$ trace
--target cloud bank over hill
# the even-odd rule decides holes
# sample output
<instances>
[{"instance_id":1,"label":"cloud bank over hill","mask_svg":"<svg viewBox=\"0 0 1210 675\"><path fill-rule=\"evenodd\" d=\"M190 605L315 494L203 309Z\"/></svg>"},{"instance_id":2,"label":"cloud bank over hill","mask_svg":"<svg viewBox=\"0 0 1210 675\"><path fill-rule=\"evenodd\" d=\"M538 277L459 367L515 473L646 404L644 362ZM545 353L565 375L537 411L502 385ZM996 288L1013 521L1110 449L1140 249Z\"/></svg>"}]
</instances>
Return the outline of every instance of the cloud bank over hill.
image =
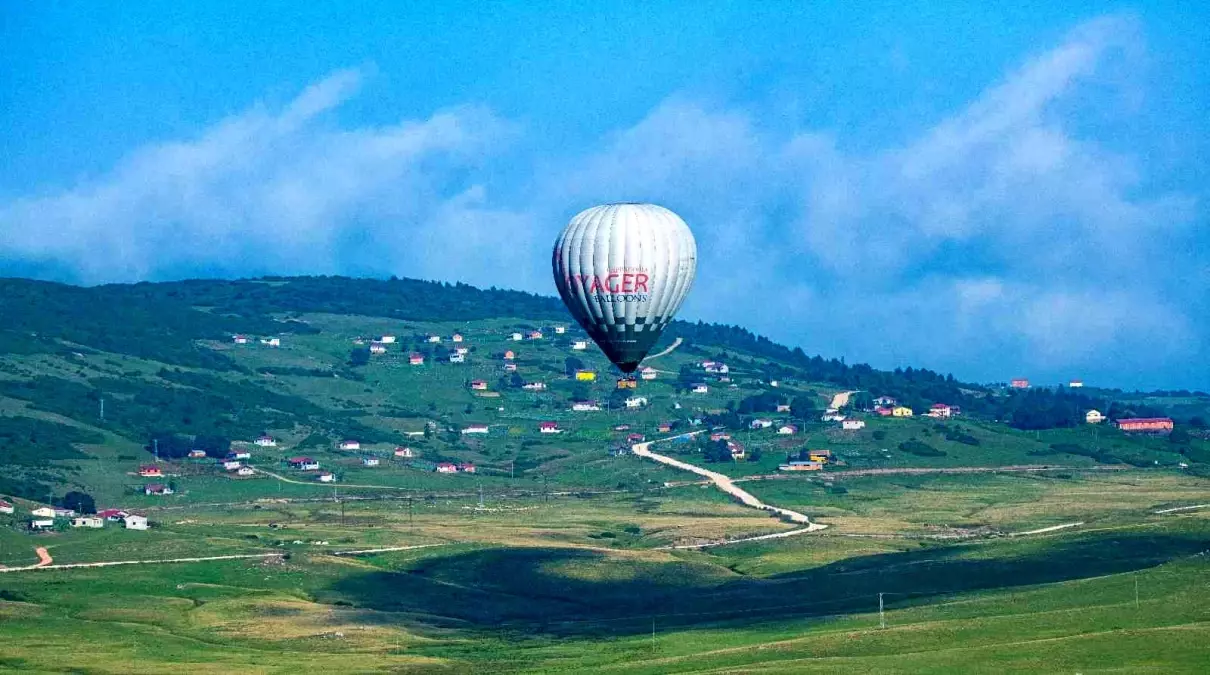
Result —
<instances>
[{"instance_id":1,"label":"cloud bank over hill","mask_svg":"<svg viewBox=\"0 0 1210 675\"><path fill-rule=\"evenodd\" d=\"M1150 157L1133 155L1083 121L1129 114L1129 105L1146 105L1145 47L1136 22L1110 16L1078 26L1058 45L1025 61L960 109L897 146L858 149L842 130L812 128L755 106L728 105L674 92L634 125L614 130L585 153L539 154L526 142L542 131L473 104L381 126L342 126L338 110L356 97L372 96L374 75L362 70L337 71L276 109L259 103L185 139L139 147L109 171L69 186L0 202L0 268L82 283L266 274L392 274L552 293L548 248L563 223L578 210L600 201L651 200L681 212L700 240L699 282L683 313L689 318L740 324L814 352L887 366L913 363L989 381L1024 375L1049 382L1068 377L1126 385L1207 387L1207 267L1205 211L1194 196L1153 180Z\"/></svg>"}]
</instances>

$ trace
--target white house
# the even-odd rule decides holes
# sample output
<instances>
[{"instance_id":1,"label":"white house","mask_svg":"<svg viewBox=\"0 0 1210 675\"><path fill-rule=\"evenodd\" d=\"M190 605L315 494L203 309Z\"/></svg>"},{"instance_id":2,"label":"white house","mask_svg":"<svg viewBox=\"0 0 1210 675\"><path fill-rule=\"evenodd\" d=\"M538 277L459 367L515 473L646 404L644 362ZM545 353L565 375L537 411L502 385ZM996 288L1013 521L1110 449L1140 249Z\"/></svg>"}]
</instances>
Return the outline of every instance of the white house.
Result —
<instances>
[{"instance_id":1,"label":"white house","mask_svg":"<svg viewBox=\"0 0 1210 675\"><path fill-rule=\"evenodd\" d=\"M578 401L573 403L572 408L573 411L599 411L600 409L599 405L592 401Z\"/></svg>"},{"instance_id":2,"label":"white house","mask_svg":"<svg viewBox=\"0 0 1210 675\"><path fill-rule=\"evenodd\" d=\"M522 385L522 389L530 391L542 391L546 390L547 386L544 382L530 382Z\"/></svg>"},{"instance_id":3,"label":"white house","mask_svg":"<svg viewBox=\"0 0 1210 675\"><path fill-rule=\"evenodd\" d=\"M787 413L791 412L791 406L788 404L778 404L776 407L776 412L781 413Z\"/></svg>"},{"instance_id":4,"label":"white house","mask_svg":"<svg viewBox=\"0 0 1210 675\"><path fill-rule=\"evenodd\" d=\"M8 502L4 500L0 500L0 513L5 514L12 514L15 512L15 508L13 504Z\"/></svg>"},{"instance_id":5,"label":"white house","mask_svg":"<svg viewBox=\"0 0 1210 675\"><path fill-rule=\"evenodd\" d=\"M273 437L265 435L258 438L254 442L254 444L261 447L276 447L277 444L275 439Z\"/></svg>"},{"instance_id":6,"label":"white house","mask_svg":"<svg viewBox=\"0 0 1210 675\"><path fill-rule=\"evenodd\" d=\"M640 378L644 380L653 380L657 379L658 373L654 368L648 367L643 367L640 371Z\"/></svg>"},{"instance_id":7,"label":"white house","mask_svg":"<svg viewBox=\"0 0 1210 675\"><path fill-rule=\"evenodd\" d=\"M436 465L436 471L439 473L456 473L458 469L457 465L447 462L443 462Z\"/></svg>"},{"instance_id":8,"label":"white house","mask_svg":"<svg viewBox=\"0 0 1210 675\"><path fill-rule=\"evenodd\" d=\"M260 340L260 344L272 347L279 347L281 343L280 338L275 337L273 338L263 338Z\"/></svg>"},{"instance_id":9,"label":"white house","mask_svg":"<svg viewBox=\"0 0 1210 675\"><path fill-rule=\"evenodd\" d=\"M517 371L517 365L514 363L504 363L504 372L508 373Z\"/></svg>"},{"instance_id":10,"label":"white house","mask_svg":"<svg viewBox=\"0 0 1210 675\"><path fill-rule=\"evenodd\" d=\"M369 349L372 354L385 354L387 350L385 346L381 344L371 344Z\"/></svg>"},{"instance_id":11,"label":"white house","mask_svg":"<svg viewBox=\"0 0 1210 675\"><path fill-rule=\"evenodd\" d=\"M442 339L440 335L429 335L427 338L427 342L436 344L437 343L441 343Z\"/></svg>"},{"instance_id":12,"label":"white house","mask_svg":"<svg viewBox=\"0 0 1210 675\"><path fill-rule=\"evenodd\" d=\"M510 337L512 341L520 341L524 338L522 334L518 332L513 332Z\"/></svg>"},{"instance_id":13,"label":"white house","mask_svg":"<svg viewBox=\"0 0 1210 675\"><path fill-rule=\"evenodd\" d=\"M707 385L703 383L700 383L695 385L692 389L693 393L701 394L705 394L709 391Z\"/></svg>"},{"instance_id":14,"label":"white house","mask_svg":"<svg viewBox=\"0 0 1210 675\"><path fill-rule=\"evenodd\" d=\"M396 337L392 335L382 335L377 341L383 344L392 344L396 342Z\"/></svg>"},{"instance_id":15,"label":"white house","mask_svg":"<svg viewBox=\"0 0 1210 675\"><path fill-rule=\"evenodd\" d=\"M336 476L329 472L323 472L317 475L317 479L319 482L330 483L336 481Z\"/></svg>"},{"instance_id":16,"label":"white house","mask_svg":"<svg viewBox=\"0 0 1210 675\"><path fill-rule=\"evenodd\" d=\"M828 421L841 422L845 420L846 416L838 412L826 412L821 418L824 421Z\"/></svg>"},{"instance_id":17,"label":"white house","mask_svg":"<svg viewBox=\"0 0 1210 675\"><path fill-rule=\"evenodd\" d=\"M847 430L859 430L865 427L867 423L863 420L853 419L846 419L842 421L842 429Z\"/></svg>"},{"instance_id":18,"label":"white house","mask_svg":"<svg viewBox=\"0 0 1210 675\"><path fill-rule=\"evenodd\" d=\"M319 468L319 462L313 458L307 457L297 457L287 460L291 468L307 471L315 470Z\"/></svg>"},{"instance_id":19,"label":"white house","mask_svg":"<svg viewBox=\"0 0 1210 675\"><path fill-rule=\"evenodd\" d=\"M242 465L241 462L233 459L229 460L225 460L221 462L222 468L225 470L230 471L239 469Z\"/></svg>"},{"instance_id":20,"label":"white house","mask_svg":"<svg viewBox=\"0 0 1210 675\"><path fill-rule=\"evenodd\" d=\"M1101 412L1095 409L1091 409L1086 412L1085 418L1087 424L1098 424L1103 422L1106 418Z\"/></svg>"},{"instance_id":21,"label":"white house","mask_svg":"<svg viewBox=\"0 0 1210 675\"><path fill-rule=\"evenodd\" d=\"M765 429L769 428L773 426L773 421L766 419L755 419L750 422L750 428L755 429Z\"/></svg>"},{"instance_id":22,"label":"white house","mask_svg":"<svg viewBox=\"0 0 1210 675\"><path fill-rule=\"evenodd\" d=\"M361 447L359 441L355 440L343 440L339 445L339 449L344 450L359 450Z\"/></svg>"},{"instance_id":23,"label":"white house","mask_svg":"<svg viewBox=\"0 0 1210 675\"><path fill-rule=\"evenodd\" d=\"M362 462L363 466L370 467L376 467L380 465L380 459L376 457L363 457Z\"/></svg>"},{"instance_id":24,"label":"white house","mask_svg":"<svg viewBox=\"0 0 1210 675\"><path fill-rule=\"evenodd\" d=\"M449 355L448 359L450 363L465 363L465 355L456 352Z\"/></svg>"},{"instance_id":25,"label":"white house","mask_svg":"<svg viewBox=\"0 0 1210 675\"><path fill-rule=\"evenodd\" d=\"M249 337L242 335L233 335L233 342L236 344L247 344L249 341Z\"/></svg>"},{"instance_id":26,"label":"white house","mask_svg":"<svg viewBox=\"0 0 1210 675\"><path fill-rule=\"evenodd\" d=\"M927 416L935 418L948 418L952 416L952 410L951 406L942 403L938 403L931 406Z\"/></svg>"},{"instance_id":27,"label":"white house","mask_svg":"<svg viewBox=\"0 0 1210 675\"><path fill-rule=\"evenodd\" d=\"M414 457L414 451L409 447L405 447L401 446L395 448L393 453L395 457L400 458L410 458Z\"/></svg>"},{"instance_id":28,"label":"white house","mask_svg":"<svg viewBox=\"0 0 1210 675\"><path fill-rule=\"evenodd\" d=\"M545 434L557 434L562 432L557 423L548 421L539 423L539 432Z\"/></svg>"},{"instance_id":29,"label":"white house","mask_svg":"<svg viewBox=\"0 0 1210 675\"><path fill-rule=\"evenodd\" d=\"M454 333L451 338L452 342L457 343L461 343L464 341L464 337L459 333Z\"/></svg>"},{"instance_id":30,"label":"white house","mask_svg":"<svg viewBox=\"0 0 1210 675\"><path fill-rule=\"evenodd\" d=\"M486 391L488 388L488 383L483 380L474 380L469 384L472 390L482 391Z\"/></svg>"},{"instance_id":31,"label":"white house","mask_svg":"<svg viewBox=\"0 0 1210 675\"><path fill-rule=\"evenodd\" d=\"M485 424L471 424L461 430L461 434L465 435L468 434L485 434L489 433L489 427Z\"/></svg>"},{"instance_id":32,"label":"white house","mask_svg":"<svg viewBox=\"0 0 1210 675\"><path fill-rule=\"evenodd\" d=\"M789 424L780 426L777 430L777 434L782 435L793 435L797 433L798 429L795 425L787 425Z\"/></svg>"},{"instance_id":33,"label":"white house","mask_svg":"<svg viewBox=\"0 0 1210 675\"><path fill-rule=\"evenodd\" d=\"M640 408L648 405L648 399L644 397L630 397L625 400L625 404L627 408Z\"/></svg>"},{"instance_id":34,"label":"white house","mask_svg":"<svg viewBox=\"0 0 1210 675\"><path fill-rule=\"evenodd\" d=\"M469 348L465 347L457 347L453 350L455 354L464 356L469 353Z\"/></svg>"},{"instance_id":35,"label":"white house","mask_svg":"<svg viewBox=\"0 0 1210 675\"><path fill-rule=\"evenodd\" d=\"M418 353L413 353L409 355L409 363L412 365L423 365L425 361L424 356Z\"/></svg>"},{"instance_id":36,"label":"white house","mask_svg":"<svg viewBox=\"0 0 1210 675\"><path fill-rule=\"evenodd\" d=\"M528 333L527 338L530 340L539 340L543 339L543 334L539 331L532 331Z\"/></svg>"},{"instance_id":37,"label":"white house","mask_svg":"<svg viewBox=\"0 0 1210 675\"><path fill-rule=\"evenodd\" d=\"M126 529L137 530L146 530L149 528L147 517L135 514L131 514L126 516L123 520L124 526Z\"/></svg>"},{"instance_id":38,"label":"white house","mask_svg":"<svg viewBox=\"0 0 1210 675\"><path fill-rule=\"evenodd\" d=\"M48 507L39 507L39 508L31 510L31 515L38 518L55 518L55 509Z\"/></svg>"},{"instance_id":39,"label":"white house","mask_svg":"<svg viewBox=\"0 0 1210 675\"><path fill-rule=\"evenodd\" d=\"M144 491L145 495L150 496L152 495L163 496L174 494L174 489L168 485L155 483L156 484L148 484L144 486Z\"/></svg>"},{"instance_id":40,"label":"white house","mask_svg":"<svg viewBox=\"0 0 1210 675\"><path fill-rule=\"evenodd\" d=\"M1081 380L1072 380L1068 383L1069 388L1081 388L1085 385Z\"/></svg>"},{"instance_id":41,"label":"white house","mask_svg":"<svg viewBox=\"0 0 1210 675\"><path fill-rule=\"evenodd\" d=\"M245 476L243 477L251 476L255 474L255 470L248 466L240 466L235 473L240 476Z\"/></svg>"},{"instance_id":42,"label":"white house","mask_svg":"<svg viewBox=\"0 0 1210 675\"><path fill-rule=\"evenodd\" d=\"M554 330L555 334L561 335L566 332L566 327L561 325L557 325L559 326L554 326L553 330Z\"/></svg>"},{"instance_id":43,"label":"white house","mask_svg":"<svg viewBox=\"0 0 1210 675\"><path fill-rule=\"evenodd\" d=\"M32 519L29 524L30 529L36 530L49 529L54 527L54 519Z\"/></svg>"},{"instance_id":44,"label":"white house","mask_svg":"<svg viewBox=\"0 0 1210 675\"><path fill-rule=\"evenodd\" d=\"M872 400L873 404L878 407L892 407L896 405L897 401L895 398L887 396L880 396Z\"/></svg>"},{"instance_id":45,"label":"white house","mask_svg":"<svg viewBox=\"0 0 1210 675\"><path fill-rule=\"evenodd\" d=\"M100 528L104 527L104 519L96 516L82 516L74 518L71 522L71 526L75 528Z\"/></svg>"},{"instance_id":46,"label":"white house","mask_svg":"<svg viewBox=\"0 0 1210 675\"><path fill-rule=\"evenodd\" d=\"M587 342L582 340L578 340L573 342L572 349L579 351L587 350L588 346Z\"/></svg>"},{"instance_id":47,"label":"white house","mask_svg":"<svg viewBox=\"0 0 1210 675\"><path fill-rule=\"evenodd\" d=\"M247 450L233 450L227 455L226 459L242 460L251 459L251 452Z\"/></svg>"}]
</instances>

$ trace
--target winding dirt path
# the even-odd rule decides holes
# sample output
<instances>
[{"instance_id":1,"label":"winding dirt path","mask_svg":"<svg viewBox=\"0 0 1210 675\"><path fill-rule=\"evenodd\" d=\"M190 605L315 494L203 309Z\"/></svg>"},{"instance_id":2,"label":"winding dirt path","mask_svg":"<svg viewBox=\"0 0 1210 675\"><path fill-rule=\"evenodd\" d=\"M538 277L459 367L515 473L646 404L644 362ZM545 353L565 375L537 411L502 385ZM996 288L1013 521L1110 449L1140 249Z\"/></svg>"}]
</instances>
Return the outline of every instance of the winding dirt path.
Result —
<instances>
[{"instance_id":1,"label":"winding dirt path","mask_svg":"<svg viewBox=\"0 0 1210 675\"><path fill-rule=\"evenodd\" d=\"M284 555L282 551L252 554L238 554L214 556L140 560L108 561L85 563L52 564L48 554L44 561L30 566L14 568L0 568L0 573L35 570L58 569L93 568L127 565L179 563L257 558L265 558ZM41 553L45 553L45 549L37 549Z\"/></svg>"},{"instance_id":2,"label":"winding dirt path","mask_svg":"<svg viewBox=\"0 0 1210 675\"><path fill-rule=\"evenodd\" d=\"M668 438L634 444L631 449L635 455L677 468L705 476L721 490L739 499L744 505L757 509L772 512L791 521L805 526L794 530L736 540L697 545L682 545L671 548L698 548L765 539L779 538L826 529L827 525L812 522L805 514L764 503L750 493L735 485L731 478L719 473L651 451L650 447L653 443L665 441L684 436L680 435ZM699 431L685 435L693 436L703 432Z\"/></svg>"},{"instance_id":3,"label":"winding dirt path","mask_svg":"<svg viewBox=\"0 0 1210 675\"><path fill-rule=\"evenodd\" d=\"M683 339L679 337L674 340L674 341L669 347L657 353L644 358L641 363L645 364L647 361L667 355L676 349L683 343Z\"/></svg>"},{"instance_id":4,"label":"winding dirt path","mask_svg":"<svg viewBox=\"0 0 1210 675\"><path fill-rule=\"evenodd\" d=\"M847 405L851 396L859 392L855 391L846 391L844 392L840 392L834 395L831 401L830 408L837 410Z\"/></svg>"}]
</instances>

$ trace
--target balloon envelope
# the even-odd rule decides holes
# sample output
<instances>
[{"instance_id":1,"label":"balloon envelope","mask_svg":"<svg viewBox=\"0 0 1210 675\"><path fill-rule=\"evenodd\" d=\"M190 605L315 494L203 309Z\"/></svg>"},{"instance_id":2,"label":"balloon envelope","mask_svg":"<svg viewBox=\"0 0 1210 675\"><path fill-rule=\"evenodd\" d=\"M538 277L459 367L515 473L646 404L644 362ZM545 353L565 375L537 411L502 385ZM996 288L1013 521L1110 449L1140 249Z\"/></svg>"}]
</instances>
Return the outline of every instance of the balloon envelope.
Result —
<instances>
[{"instance_id":1,"label":"balloon envelope","mask_svg":"<svg viewBox=\"0 0 1210 675\"><path fill-rule=\"evenodd\" d=\"M573 217L556 242L553 253L554 278L561 297L571 313L611 360L624 372L633 373L686 298L696 274L696 245L693 235L683 220L670 210L652 204L622 203L591 207Z\"/></svg>"}]
</instances>

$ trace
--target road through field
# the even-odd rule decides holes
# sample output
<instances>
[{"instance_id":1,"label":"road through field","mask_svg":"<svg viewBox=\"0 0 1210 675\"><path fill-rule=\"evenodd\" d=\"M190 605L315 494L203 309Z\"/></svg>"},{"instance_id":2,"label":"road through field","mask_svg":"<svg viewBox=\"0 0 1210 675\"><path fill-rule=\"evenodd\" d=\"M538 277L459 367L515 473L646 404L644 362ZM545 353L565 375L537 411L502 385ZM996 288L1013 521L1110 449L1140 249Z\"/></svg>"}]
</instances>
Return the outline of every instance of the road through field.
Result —
<instances>
[{"instance_id":1,"label":"road through field","mask_svg":"<svg viewBox=\"0 0 1210 675\"><path fill-rule=\"evenodd\" d=\"M672 439L660 439L636 444L632 446L632 452L638 456L704 476L723 491L737 498L744 504L750 507L771 512L806 526L795 530L726 542L719 542L714 545L783 537L822 530L828 526L818 523L814 523L804 514L764 503L751 494L734 484L731 478L719 473L660 454L651 451L650 447L653 443ZM697 548L701 545L679 546L675 548ZM691 436L702 432L692 432Z\"/></svg>"},{"instance_id":2,"label":"road through field","mask_svg":"<svg viewBox=\"0 0 1210 675\"><path fill-rule=\"evenodd\" d=\"M683 339L679 337L674 340L674 341L669 347L655 354L645 357L642 363L646 363L647 361L667 355L676 349L683 343Z\"/></svg>"}]
</instances>

